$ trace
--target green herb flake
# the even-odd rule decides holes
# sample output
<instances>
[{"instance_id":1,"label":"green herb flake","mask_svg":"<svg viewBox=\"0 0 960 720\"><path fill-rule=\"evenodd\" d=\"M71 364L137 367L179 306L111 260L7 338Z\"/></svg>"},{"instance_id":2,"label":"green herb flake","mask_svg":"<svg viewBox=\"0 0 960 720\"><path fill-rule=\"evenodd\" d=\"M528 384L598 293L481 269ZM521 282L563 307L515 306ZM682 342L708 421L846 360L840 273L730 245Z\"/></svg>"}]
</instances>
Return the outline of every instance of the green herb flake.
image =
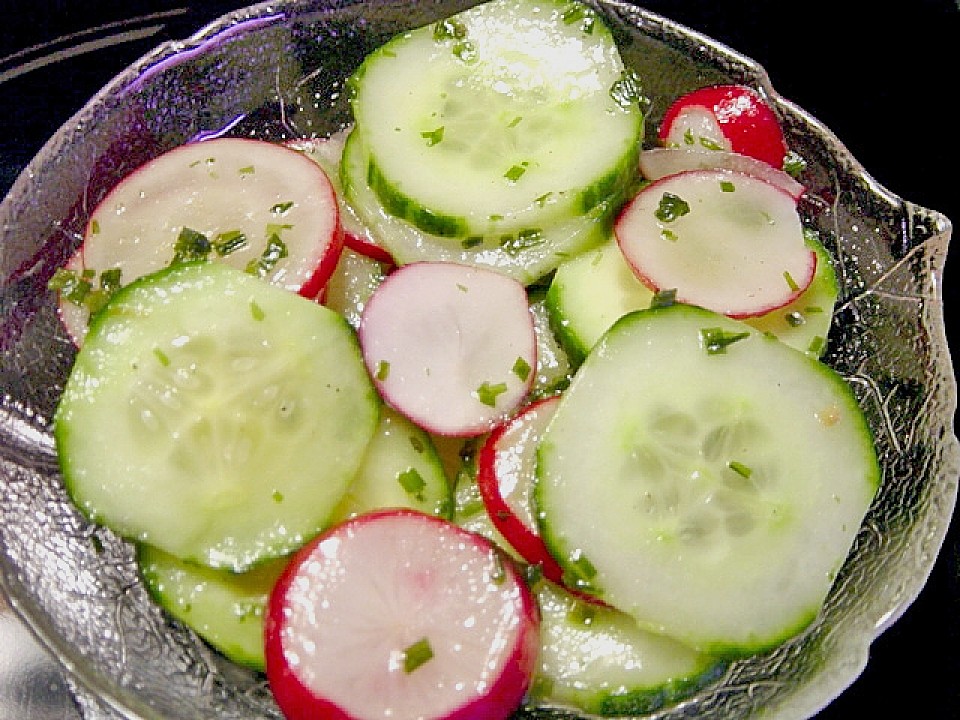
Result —
<instances>
[{"instance_id":1,"label":"green herb flake","mask_svg":"<svg viewBox=\"0 0 960 720\"><path fill-rule=\"evenodd\" d=\"M625 110L629 110L638 107L642 112L646 112L650 105L650 100L643 93L641 80L639 74L634 70L626 69L612 85L609 92L610 96L619 107Z\"/></svg>"},{"instance_id":2,"label":"green herb flake","mask_svg":"<svg viewBox=\"0 0 960 720\"><path fill-rule=\"evenodd\" d=\"M504 176L509 182L516 183L523 176L529 166L529 162L525 161L510 167L504 174Z\"/></svg>"},{"instance_id":3,"label":"green herb flake","mask_svg":"<svg viewBox=\"0 0 960 720\"><path fill-rule=\"evenodd\" d=\"M724 150L724 147L719 143L708 137L700 136L698 139L699 145L705 149L710 150L717 151Z\"/></svg>"},{"instance_id":4,"label":"green herb flake","mask_svg":"<svg viewBox=\"0 0 960 720\"><path fill-rule=\"evenodd\" d=\"M497 397L506 391L507 387L506 383L500 383L492 384L485 380L475 391L475 395L481 403L490 407L496 407L496 401Z\"/></svg>"},{"instance_id":5,"label":"green herb flake","mask_svg":"<svg viewBox=\"0 0 960 720\"><path fill-rule=\"evenodd\" d=\"M664 192L658 204L658 207L655 213L656 218L662 222L669 223L674 221L690 212L690 207L688 203L680 197L670 192Z\"/></svg>"},{"instance_id":6,"label":"green herb flake","mask_svg":"<svg viewBox=\"0 0 960 720\"><path fill-rule=\"evenodd\" d=\"M255 174L255 167L252 165L248 166L242 167L238 169L238 174L242 176L251 175Z\"/></svg>"},{"instance_id":7,"label":"green herb flake","mask_svg":"<svg viewBox=\"0 0 960 720\"><path fill-rule=\"evenodd\" d=\"M92 235L98 235L100 232L100 225L98 219L92 219L90 225L90 231Z\"/></svg>"},{"instance_id":8,"label":"green herb flake","mask_svg":"<svg viewBox=\"0 0 960 720\"><path fill-rule=\"evenodd\" d=\"M821 306L812 305L804 308L804 312L807 314L820 314L824 312L824 310Z\"/></svg>"},{"instance_id":9,"label":"green herb flake","mask_svg":"<svg viewBox=\"0 0 960 720\"><path fill-rule=\"evenodd\" d=\"M245 247L249 243L246 236L241 230L232 230L218 234L213 243L213 248L219 257L225 257Z\"/></svg>"},{"instance_id":10,"label":"green herb flake","mask_svg":"<svg viewBox=\"0 0 960 720\"><path fill-rule=\"evenodd\" d=\"M467 27L461 20L448 18L436 23L433 29L433 40L440 42L450 40L461 40L467 36Z\"/></svg>"},{"instance_id":11,"label":"green herb flake","mask_svg":"<svg viewBox=\"0 0 960 720\"><path fill-rule=\"evenodd\" d=\"M184 262L207 260L212 249L212 244L205 234L188 227L182 227L174 246L174 254L171 264L176 264Z\"/></svg>"},{"instance_id":12,"label":"green herb flake","mask_svg":"<svg viewBox=\"0 0 960 720\"><path fill-rule=\"evenodd\" d=\"M592 624L596 617L596 608L584 602L577 602L567 611L567 617L572 623L584 626L588 626Z\"/></svg>"},{"instance_id":13,"label":"green herb flake","mask_svg":"<svg viewBox=\"0 0 960 720\"><path fill-rule=\"evenodd\" d=\"M462 40L456 42L453 47L452 53L457 59L466 64L471 64L478 59L479 54L474 43L468 40Z\"/></svg>"},{"instance_id":14,"label":"green herb flake","mask_svg":"<svg viewBox=\"0 0 960 720\"><path fill-rule=\"evenodd\" d=\"M675 232L668 228L662 228L660 234L661 239L671 242L675 242L678 240L678 236Z\"/></svg>"},{"instance_id":15,"label":"green herb flake","mask_svg":"<svg viewBox=\"0 0 960 720\"><path fill-rule=\"evenodd\" d=\"M511 129L517 126L522 120L522 116L517 115L507 125L507 129Z\"/></svg>"},{"instance_id":16,"label":"green herb flake","mask_svg":"<svg viewBox=\"0 0 960 720\"><path fill-rule=\"evenodd\" d=\"M408 495L412 496L421 501L424 499L423 492L426 486L426 482L417 469L411 467L397 474L397 481Z\"/></svg>"},{"instance_id":17,"label":"green herb flake","mask_svg":"<svg viewBox=\"0 0 960 720\"><path fill-rule=\"evenodd\" d=\"M262 278L266 277L274 268L279 261L288 255L287 247L276 233L269 237L266 247L260 257L249 262L246 267L246 273Z\"/></svg>"},{"instance_id":18,"label":"green herb flake","mask_svg":"<svg viewBox=\"0 0 960 720\"><path fill-rule=\"evenodd\" d=\"M405 673L410 674L422 666L433 658L434 654L428 638L424 637L406 648L403 652L403 668Z\"/></svg>"},{"instance_id":19,"label":"green herb flake","mask_svg":"<svg viewBox=\"0 0 960 720\"><path fill-rule=\"evenodd\" d=\"M270 208L270 213L277 215L282 215L289 211L296 204L292 201L287 201L285 202L277 203Z\"/></svg>"},{"instance_id":20,"label":"green herb flake","mask_svg":"<svg viewBox=\"0 0 960 720\"><path fill-rule=\"evenodd\" d=\"M709 328L701 328L700 333L701 343L707 353L712 355L725 353L727 348L731 345L750 336L750 331L734 332L730 332L718 327L713 327Z\"/></svg>"},{"instance_id":21,"label":"green herb flake","mask_svg":"<svg viewBox=\"0 0 960 720\"><path fill-rule=\"evenodd\" d=\"M807 168L807 161L799 154L793 150L789 150L784 158L782 169L788 174L796 178Z\"/></svg>"},{"instance_id":22,"label":"green herb flake","mask_svg":"<svg viewBox=\"0 0 960 720\"><path fill-rule=\"evenodd\" d=\"M800 286L796 282L792 276L789 271L784 271L783 276L790 290L795 292L799 290Z\"/></svg>"},{"instance_id":23,"label":"green herb flake","mask_svg":"<svg viewBox=\"0 0 960 720\"><path fill-rule=\"evenodd\" d=\"M731 181L727 180L721 180L720 183L720 188L722 192L726 193L735 192L736 188L735 184Z\"/></svg>"},{"instance_id":24,"label":"green herb flake","mask_svg":"<svg viewBox=\"0 0 960 720\"><path fill-rule=\"evenodd\" d=\"M426 447L423 441L419 436L415 435L410 435L409 438L410 443L414 450L414 451L421 455L426 449Z\"/></svg>"},{"instance_id":25,"label":"green herb flake","mask_svg":"<svg viewBox=\"0 0 960 720\"><path fill-rule=\"evenodd\" d=\"M483 237L475 235L466 237L465 239L461 241L461 248L468 250L480 246L483 242Z\"/></svg>"},{"instance_id":26,"label":"green herb flake","mask_svg":"<svg viewBox=\"0 0 960 720\"><path fill-rule=\"evenodd\" d=\"M265 313L262 307L255 301L251 299L250 303L251 317L256 321L261 321L265 319Z\"/></svg>"},{"instance_id":27,"label":"green herb flake","mask_svg":"<svg viewBox=\"0 0 960 720\"><path fill-rule=\"evenodd\" d=\"M158 347L153 349L153 353L159 362L163 367L169 367L171 362L169 357L163 350Z\"/></svg>"},{"instance_id":28,"label":"green herb flake","mask_svg":"<svg viewBox=\"0 0 960 720\"><path fill-rule=\"evenodd\" d=\"M441 126L431 131L425 131L420 133L420 136L426 140L428 147L432 147L443 141L444 130L444 126Z\"/></svg>"},{"instance_id":29,"label":"green herb flake","mask_svg":"<svg viewBox=\"0 0 960 720\"><path fill-rule=\"evenodd\" d=\"M596 18L593 10L579 3L572 3L561 11L560 16L562 22L566 25L573 25L579 23L582 32L587 35L592 34L596 24Z\"/></svg>"},{"instance_id":30,"label":"green herb flake","mask_svg":"<svg viewBox=\"0 0 960 720\"><path fill-rule=\"evenodd\" d=\"M656 292L651 300L650 307L652 309L667 307L674 305L676 303L677 289L673 288L674 289L665 289Z\"/></svg>"},{"instance_id":31,"label":"green herb flake","mask_svg":"<svg viewBox=\"0 0 960 720\"><path fill-rule=\"evenodd\" d=\"M826 346L825 338L818 335L811 340L808 346L808 351L813 354L818 355L822 353Z\"/></svg>"},{"instance_id":32,"label":"green herb flake","mask_svg":"<svg viewBox=\"0 0 960 720\"><path fill-rule=\"evenodd\" d=\"M735 461L730 461L727 465L728 468L742 477L748 480L752 474L752 469L741 462Z\"/></svg>"},{"instance_id":33,"label":"green herb flake","mask_svg":"<svg viewBox=\"0 0 960 720\"><path fill-rule=\"evenodd\" d=\"M389 375L390 367L390 363L385 360L379 361L375 375L375 379L382 382L386 380Z\"/></svg>"},{"instance_id":34,"label":"green herb flake","mask_svg":"<svg viewBox=\"0 0 960 720\"><path fill-rule=\"evenodd\" d=\"M118 267L109 268L101 272L99 280L100 289L111 295L122 287L121 276L122 270Z\"/></svg>"},{"instance_id":35,"label":"green herb flake","mask_svg":"<svg viewBox=\"0 0 960 720\"><path fill-rule=\"evenodd\" d=\"M802 313L797 311L793 311L785 314L784 318L787 324L792 327L798 327L803 325L806 321Z\"/></svg>"},{"instance_id":36,"label":"green herb flake","mask_svg":"<svg viewBox=\"0 0 960 720\"><path fill-rule=\"evenodd\" d=\"M526 381L532 372L532 368L528 362L522 357L518 356L512 368L512 372L522 381Z\"/></svg>"},{"instance_id":37,"label":"green herb flake","mask_svg":"<svg viewBox=\"0 0 960 720\"><path fill-rule=\"evenodd\" d=\"M564 571L563 578L564 584L572 588L586 590L596 590L593 581L597 574L596 568L583 553L581 550L577 550L572 553L568 559L569 561Z\"/></svg>"},{"instance_id":38,"label":"green herb flake","mask_svg":"<svg viewBox=\"0 0 960 720\"><path fill-rule=\"evenodd\" d=\"M276 490L272 493L272 499L275 503L279 503L283 502L284 498L283 494L280 491Z\"/></svg>"},{"instance_id":39,"label":"green herb flake","mask_svg":"<svg viewBox=\"0 0 960 720\"><path fill-rule=\"evenodd\" d=\"M516 235L505 235L500 238L500 246L510 256L515 257L523 251L544 243L543 231L538 228L528 228L520 230Z\"/></svg>"}]
</instances>

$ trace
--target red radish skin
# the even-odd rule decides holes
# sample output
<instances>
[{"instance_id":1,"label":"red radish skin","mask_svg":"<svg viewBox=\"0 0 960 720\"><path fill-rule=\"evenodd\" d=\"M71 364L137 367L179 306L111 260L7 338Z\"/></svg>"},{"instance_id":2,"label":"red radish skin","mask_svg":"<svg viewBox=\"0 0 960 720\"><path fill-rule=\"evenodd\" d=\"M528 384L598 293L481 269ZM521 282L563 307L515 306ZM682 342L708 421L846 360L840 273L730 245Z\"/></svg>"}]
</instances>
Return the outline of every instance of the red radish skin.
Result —
<instances>
[{"instance_id":1,"label":"red radish skin","mask_svg":"<svg viewBox=\"0 0 960 720\"><path fill-rule=\"evenodd\" d=\"M702 147L698 137L704 137L712 147L718 144L723 149L756 158L778 169L782 169L787 148L779 121L772 109L758 92L749 87L741 85L717 85L698 89L678 98L668 107L659 129L659 139L666 146L689 147L695 149Z\"/></svg>"},{"instance_id":2,"label":"red radish skin","mask_svg":"<svg viewBox=\"0 0 960 720\"><path fill-rule=\"evenodd\" d=\"M285 143L288 147L304 154L319 165L330 178L335 190L339 205L341 223L343 227L345 246L356 252L388 265L394 265L395 261L391 254L374 239L372 234L346 202L339 181L339 167L344 146L349 130L343 130L328 137L292 140Z\"/></svg>"},{"instance_id":3,"label":"red radish skin","mask_svg":"<svg viewBox=\"0 0 960 720\"><path fill-rule=\"evenodd\" d=\"M800 199L806 190L805 186L785 171L777 169L767 163L747 155L720 150L703 152L682 147L662 147L641 151L639 163L640 171L645 179L652 181L684 171L700 169L723 169L752 175L781 188L796 200Z\"/></svg>"},{"instance_id":4,"label":"red radish skin","mask_svg":"<svg viewBox=\"0 0 960 720\"><path fill-rule=\"evenodd\" d=\"M722 170L690 170L665 177L644 187L623 209L615 224L615 235L624 257L638 278L653 291L675 290L677 301L700 306L739 319L766 314L795 300L811 282L816 270L817 255L806 245L795 199L780 188L750 175Z\"/></svg>"},{"instance_id":5,"label":"red radish skin","mask_svg":"<svg viewBox=\"0 0 960 720\"><path fill-rule=\"evenodd\" d=\"M528 563L540 566L545 578L562 585L562 570L541 539L531 509L531 491L534 480L536 447L543 430L551 417L559 400L559 395L537 401L521 410L514 418L498 427L489 435L478 453L477 462L477 481L480 494L493 524L510 546Z\"/></svg>"},{"instance_id":6,"label":"red radish skin","mask_svg":"<svg viewBox=\"0 0 960 720\"><path fill-rule=\"evenodd\" d=\"M514 565L487 540L441 519L410 510L383 510L356 517L326 531L297 552L272 592L265 617L265 653L267 678L277 703L288 720L378 720L387 717L397 720L496 720L508 717L517 709L529 687L539 651L539 614L534 598ZM404 669L404 651L424 641L432 654L415 669Z\"/></svg>"},{"instance_id":7,"label":"red radish skin","mask_svg":"<svg viewBox=\"0 0 960 720\"><path fill-rule=\"evenodd\" d=\"M536 333L524 287L519 282L491 270L445 262L417 262L397 268L382 282L364 307L359 329L361 349L368 371L385 401L422 428L439 435L463 437L482 435L509 418L525 399L536 374Z\"/></svg>"},{"instance_id":8,"label":"red radish skin","mask_svg":"<svg viewBox=\"0 0 960 720\"><path fill-rule=\"evenodd\" d=\"M212 249L207 257L242 269L262 259L274 234L282 240L284 255L266 262L261 273L265 280L311 299L316 298L335 269L343 247L343 235L335 193L328 177L318 165L281 144L241 138L218 138L182 145L143 165L121 181L101 200L90 217L76 263L80 270L101 271L120 267L122 285L165 267L173 261L178 238L187 230L199 233L212 242L229 234L241 233L248 241L237 250L221 255ZM69 320L68 333L79 344L85 334L87 313L61 313Z\"/></svg>"}]
</instances>

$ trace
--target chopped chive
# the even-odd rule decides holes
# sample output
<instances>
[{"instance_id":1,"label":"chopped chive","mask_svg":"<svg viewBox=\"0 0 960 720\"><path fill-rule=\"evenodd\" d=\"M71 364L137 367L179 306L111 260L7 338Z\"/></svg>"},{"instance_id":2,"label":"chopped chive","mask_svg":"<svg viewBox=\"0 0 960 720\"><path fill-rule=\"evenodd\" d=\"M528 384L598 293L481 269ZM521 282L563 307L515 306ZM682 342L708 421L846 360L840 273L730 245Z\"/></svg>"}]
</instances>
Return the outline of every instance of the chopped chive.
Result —
<instances>
[{"instance_id":1,"label":"chopped chive","mask_svg":"<svg viewBox=\"0 0 960 720\"><path fill-rule=\"evenodd\" d=\"M203 233L188 227L182 227L174 246L174 254L171 265L183 262L206 260L212 248L210 241Z\"/></svg>"},{"instance_id":2,"label":"chopped chive","mask_svg":"<svg viewBox=\"0 0 960 720\"><path fill-rule=\"evenodd\" d=\"M511 128L515 127L521 122L522 118L522 116L517 115L519 116L514 117L507 126L507 128Z\"/></svg>"},{"instance_id":3,"label":"chopped chive","mask_svg":"<svg viewBox=\"0 0 960 720\"><path fill-rule=\"evenodd\" d=\"M736 188L734 182L727 180L723 180L719 182L721 191L726 193L731 192L735 192Z\"/></svg>"},{"instance_id":4,"label":"chopped chive","mask_svg":"<svg viewBox=\"0 0 960 720\"><path fill-rule=\"evenodd\" d=\"M782 169L791 176L796 177L800 175L807 167L807 162L800 154L793 150L789 150L784 158Z\"/></svg>"},{"instance_id":5,"label":"chopped chive","mask_svg":"<svg viewBox=\"0 0 960 720\"><path fill-rule=\"evenodd\" d=\"M525 161L512 166L504 173L504 177L511 182L515 183L522 177L530 163Z\"/></svg>"},{"instance_id":6,"label":"chopped chive","mask_svg":"<svg viewBox=\"0 0 960 720\"><path fill-rule=\"evenodd\" d=\"M585 589L596 590L593 584L593 580L597 574L597 570L581 550L576 550L569 556L569 563L564 571L563 578L564 583L569 587L580 589Z\"/></svg>"},{"instance_id":7,"label":"chopped chive","mask_svg":"<svg viewBox=\"0 0 960 720\"><path fill-rule=\"evenodd\" d=\"M411 467L397 474L397 480L406 493L422 501L424 497L422 492L426 486L425 481L420 473L416 469Z\"/></svg>"},{"instance_id":8,"label":"chopped chive","mask_svg":"<svg viewBox=\"0 0 960 720\"><path fill-rule=\"evenodd\" d=\"M657 219L663 222L672 222L690 212L690 207L687 202L675 194L668 192L664 192L659 202L655 215Z\"/></svg>"},{"instance_id":9,"label":"chopped chive","mask_svg":"<svg viewBox=\"0 0 960 720\"><path fill-rule=\"evenodd\" d=\"M656 292L651 300L650 309L657 308L667 307L675 304L677 292L676 288L671 289L666 289Z\"/></svg>"},{"instance_id":10,"label":"chopped chive","mask_svg":"<svg viewBox=\"0 0 960 720\"><path fill-rule=\"evenodd\" d=\"M785 320L789 326L794 327L798 327L804 324L805 320L804 316L799 311L793 311L785 314Z\"/></svg>"},{"instance_id":11,"label":"chopped chive","mask_svg":"<svg viewBox=\"0 0 960 720\"><path fill-rule=\"evenodd\" d=\"M277 223L268 223L265 228L265 236L268 238L275 235L280 236L284 230L288 230L293 228L293 224Z\"/></svg>"},{"instance_id":12,"label":"chopped chive","mask_svg":"<svg viewBox=\"0 0 960 720\"><path fill-rule=\"evenodd\" d=\"M432 659L434 654L428 638L424 637L406 648L403 652L403 656L404 660L403 664L404 672L408 674L413 672Z\"/></svg>"},{"instance_id":13,"label":"chopped chive","mask_svg":"<svg viewBox=\"0 0 960 720\"><path fill-rule=\"evenodd\" d=\"M650 104L650 100L643 94L642 85L639 74L633 70L627 69L622 72L620 76L612 85L609 92L610 96L619 107L625 110L638 106L641 110L645 110Z\"/></svg>"},{"instance_id":14,"label":"chopped chive","mask_svg":"<svg viewBox=\"0 0 960 720\"><path fill-rule=\"evenodd\" d=\"M724 149L722 145L715 141L707 137L701 136L698 138L700 146L708 150L712 150L717 151Z\"/></svg>"},{"instance_id":15,"label":"chopped chive","mask_svg":"<svg viewBox=\"0 0 960 720\"><path fill-rule=\"evenodd\" d=\"M454 43L453 50L453 55L462 62L469 64L474 62L478 57L478 53L475 44L469 40L460 40Z\"/></svg>"},{"instance_id":16,"label":"chopped chive","mask_svg":"<svg viewBox=\"0 0 960 720\"><path fill-rule=\"evenodd\" d=\"M157 347L153 349L153 354L158 360L162 366L167 367L170 365L170 359L168 355L161 349Z\"/></svg>"},{"instance_id":17,"label":"chopped chive","mask_svg":"<svg viewBox=\"0 0 960 720\"><path fill-rule=\"evenodd\" d=\"M819 306L814 305L812 306L808 306L804 308L804 312L808 314L818 314L824 312L823 308Z\"/></svg>"},{"instance_id":18,"label":"chopped chive","mask_svg":"<svg viewBox=\"0 0 960 720\"><path fill-rule=\"evenodd\" d=\"M246 272L257 277L264 277L271 272L279 261L287 256L288 252L286 246L277 234L274 234L269 237L266 247L260 257L249 262L246 268Z\"/></svg>"},{"instance_id":19,"label":"chopped chive","mask_svg":"<svg viewBox=\"0 0 960 720\"><path fill-rule=\"evenodd\" d=\"M744 478L749 479L752 474L752 469L744 464L737 461L730 461L727 465L731 470Z\"/></svg>"},{"instance_id":20,"label":"chopped chive","mask_svg":"<svg viewBox=\"0 0 960 720\"><path fill-rule=\"evenodd\" d=\"M695 144L696 140L694 135L692 129L688 128L684 130L683 139L684 144L689 145Z\"/></svg>"},{"instance_id":21,"label":"chopped chive","mask_svg":"<svg viewBox=\"0 0 960 720\"><path fill-rule=\"evenodd\" d=\"M422 454L426 448L424 443L422 439L415 435L410 435L409 440L415 452Z\"/></svg>"},{"instance_id":22,"label":"chopped chive","mask_svg":"<svg viewBox=\"0 0 960 720\"><path fill-rule=\"evenodd\" d=\"M461 247L464 249L470 249L478 246L483 243L483 236L469 236L464 239L461 243Z\"/></svg>"},{"instance_id":23,"label":"chopped chive","mask_svg":"<svg viewBox=\"0 0 960 720\"><path fill-rule=\"evenodd\" d=\"M662 228L660 234L661 239L666 240L672 242L676 242L678 239L678 235L670 229L666 228Z\"/></svg>"},{"instance_id":24,"label":"chopped chive","mask_svg":"<svg viewBox=\"0 0 960 720\"><path fill-rule=\"evenodd\" d=\"M375 375L375 379L381 381L385 381L389 375L390 365L389 361L382 360L377 364L377 369Z\"/></svg>"},{"instance_id":25,"label":"chopped chive","mask_svg":"<svg viewBox=\"0 0 960 720\"><path fill-rule=\"evenodd\" d=\"M505 235L500 238L500 246L507 254L515 257L521 252L527 249L534 247L543 243L544 241L542 230L538 228L529 228L520 230L516 235Z\"/></svg>"},{"instance_id":26,"label":"chopped chive","mask_svg":"<svg viewBox=\"0 0 960 720\"><path fill-rule=\"evenodd\" d=\"M98 219L93 219L90 224L90 228L91 234L96 235L100 233L100 225Z\"/></svg>"},{"instance_id":27,"label":"chopped chive","mask_svg":"<svg viewBox=\"0 0 960 720\"><path fill-rule=\"evenodd\" d=\"M99 280L100 289L111 295L122 287L121 280L121 274L122 270L118 267L109 268L101 272Z\"/></svg>"},{"instance_id":28,"label":"chopped chive","mask_svg":"<svg viewBox=\"0 0 960 720\"><path fill-rule=\"evenodd\" d=\"M272 500L277 503L283 502L284 497L280 491L276 490L272 494Z\"/></svg>"},{"instance_id":29,"label":"chopped chive","mask_svg":"<svg viewBox=\"0 0 960 720\"><path fill-rule=\"evenodd\" d=\"M265 317L265 313L261 306L255 301L251 300L250 305L251 314L254 320L258 321L262 321Z\"/></svg>"},{"instance_id":30,"label":"chopped chive","mask_svg":"<svg viewBox=\"0 0 960 720\"><path fill-rule=\"evenodd\" d=\"M813 338L810 342L808 346L808 351L816 355L820 355L826 346L826 342L824 337L818 335Z\"/></svg>"},{"instance_id":31,"label":"chopped chive","mask_svg":"<svg viewBox=\"0 0 960 720\"><path fill-rule=\"evenodd\" d=\"M218 234L213 243L213 247L219 257L225 257L245 247L248 243L246 235L241 230L232 230Z\"/></svg>"},{"instance_id":32,"label":"chopped chive","mask_svg":"<svg viewBox=\"0 0 960 720\"><path fill-rule=\"evenodd\" d=\"M433 30L433 38L437 41L443 41L451 39L461 40L467 36L467 30L466 25L461 21L457 19L445 19L435 24Z\"/></svg>"},{"instance_id":33,"label":"chopped chive","mask_svg":"<svg viewBox=\"0 0 960 720\"><path fill-rule=\"evenodd\" d=\"M701 342L708 354L721 354L725 353L727 348L734 343L749 337L750 331L734 332L729 332L719 327L712 327L710 328L702 328L700 331Z\"/></svg>"},{"instance_id":34,"label":"chopped chive","mask_svg":"<svg viewBox=\"0 0 960 720\"><path fill-rule=\"evenodd\" d=\"M522 381L526 381L530 375L532 369L529 363L522 357L518 356L512 368L512 372Z\"/></svg>"},{"instance_id":35,"label":"chopped chive","mask_svg":"<svg viewBox=\"0 0 960 720\"><path fill-rule=\"evenodd\" d=\"M431 131L425 131L420 133L420 136L426 140L428 147L433 147L442 141L444 133L444 126L441 126Z\"/></svg>"},{"instance_id":36,"label":"chopped chive","mask_svg":"<svg viewBox=\"0 0 960 720\"><path fill-rule=\"evenodd\" d=\"M799 285L795 281L789 271L784 271L783 276L789 288L794 292L800 289Z\"/></svg>"},{"instance_id":37,"label":"chopped chive","mask_svg":"<svg viewBox=\"0 0 960 720\"><path fill-rule=\"evenodd\" d=\"M238 174L243 175L250 175L255 174L255 168L252 164L248 166L242 167L238 169Z\"/></svg>"},{"instance_id":38,"label":"chopped chive","mask_svg":"<svg viewBox=\"0 0 960 720\"><path fill-rule=\"evenodd\" d=\"M479 401L485 405L492 407L496 407L496 400L499 395L507 391L507 387L506 383L500 383L492 384L485 381L476 389L475 394Z\"/></svg>"},{"instance_id":39,"label":"chopped chive","mask_svg":"<svg viewBox=\"0 0 960 720\"><path fill-rule=\"evenodd\" d=\"M278 203L271 207L270 212L274 214L281 215L285 213L293 207L295 203L292 201L288 201L284 202Z\"/></svg>"}]
</instances>

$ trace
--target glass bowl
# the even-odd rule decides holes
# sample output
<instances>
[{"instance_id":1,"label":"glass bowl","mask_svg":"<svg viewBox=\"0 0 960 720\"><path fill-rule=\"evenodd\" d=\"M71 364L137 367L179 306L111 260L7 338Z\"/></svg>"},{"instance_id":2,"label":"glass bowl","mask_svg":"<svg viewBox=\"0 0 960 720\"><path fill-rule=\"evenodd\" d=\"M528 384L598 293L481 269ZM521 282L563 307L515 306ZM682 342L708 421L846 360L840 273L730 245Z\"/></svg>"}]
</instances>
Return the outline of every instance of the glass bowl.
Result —
<instances>
[{"instance_id":1,"label":"glass bowl","mask_svg":"<svg viewBox=\"0 0 960 720\"><path fill-rule=\"evenodd\" d=\"M84 520L64 494L50 430L50 421L75 351L61 327L47 281L78 245L86 216L112 184L144 161L191 139L224 133L278 139L328 134L350 121L343 81L367 53L394 34L462 9L472 2L332 2L283 0L226 15L183 42L163 45L118 76L52 137L15 183L0 207L0 586L12 606L63 665L86 717L182 720L281 718L262 676L232 665L162 613L139 582L131 546ZM956 501L960 454L953 427L957 391L945 335L940 282L952 227L947 217L896 197L877 184L827 128L773 90L763 69L725 46L658 15L624 3L605 1L597 5L615 31L627 64L637 70L653 103L647 128L655 128L670 98L715 81L750 84L767 97L781 119L790 147L806 158L804 214L812 218L835 257L843 288L825 359L850 380L874 430L884 473L882 486L822 613L810 629L773 652L733 664L717 682L681 704L652 715L657 718L806 718L840 694L863 670L871 642L904 612L923 586L941 546ZM570 710L523 708L517 718L579 718Z\"/></svg>"}]
</instances>

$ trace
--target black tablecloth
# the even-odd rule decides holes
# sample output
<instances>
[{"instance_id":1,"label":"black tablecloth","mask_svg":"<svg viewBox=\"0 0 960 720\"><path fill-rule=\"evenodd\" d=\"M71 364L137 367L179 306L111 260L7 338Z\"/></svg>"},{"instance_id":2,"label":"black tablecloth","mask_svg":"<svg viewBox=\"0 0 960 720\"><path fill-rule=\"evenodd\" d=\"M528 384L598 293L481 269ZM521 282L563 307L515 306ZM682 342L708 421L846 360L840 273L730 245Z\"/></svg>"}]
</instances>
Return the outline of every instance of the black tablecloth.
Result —
<instances>
[{"instance_id":1,"label":"black tablecloth","mask_svg":"<svg viewBox=\"0 0 960 720\"><path fill-rule=\"evenodd\" d=\"M777 91L814 115L834 131L879 182L902 197L960 220L958 169L960 137L951 102L958 86L960 17L956 0L921 0L887 5L859 0L848 2L763 3L737 0L649 0L646 7L703 32L761 63L767 70ZM180 39L242 2L172 0L0 0L4 16L0 24L0 195L47 138L118 70L166 39ZM954 526L925 589L903 617L874 643L866 672L818 718L828 720L870 715L881 718L960 717L960 532ZM960 260L949 260L944 283L949 334L960 343L957 324Z\"/></svg>"}]
</instances>

